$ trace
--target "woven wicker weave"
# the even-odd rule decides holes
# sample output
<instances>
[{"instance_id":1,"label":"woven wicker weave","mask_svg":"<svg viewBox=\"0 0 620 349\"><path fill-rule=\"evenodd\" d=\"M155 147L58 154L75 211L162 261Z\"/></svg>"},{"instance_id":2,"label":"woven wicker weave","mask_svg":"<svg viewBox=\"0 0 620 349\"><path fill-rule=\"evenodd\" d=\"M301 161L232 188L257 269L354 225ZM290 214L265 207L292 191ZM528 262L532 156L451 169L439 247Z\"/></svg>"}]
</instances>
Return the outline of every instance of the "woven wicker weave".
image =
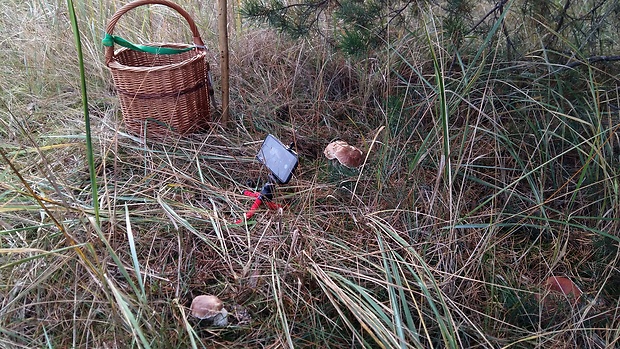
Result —
<instances>
[{"instance_id":1,"label":"woven wicker weave","mask_svg":"<svg viewBox=\"0 0 620 349\"><path fill-rule=\"evenodd\" d=\"M105 61L112 73L113 79L121 104L123 118L128 131L139 136L159 137L171 135L171 131L182 134L186 134L205 126L210 119L208 92L210 88L208 77L209 66L205 59L207 54L197 28L189 14L177 5L165 0L137 0L123 6L113 15L106 29L107 34L112 35L115 26L121 16L130 10L139 6L153 4L165 5L177 11L188 23L192 32L194 45L162 43L148 43L149 46L176 48L198 47L189 51L176 54L154 54L123 48L115 52L112 46L105 47Z\"/></svg>"}]
</instances>

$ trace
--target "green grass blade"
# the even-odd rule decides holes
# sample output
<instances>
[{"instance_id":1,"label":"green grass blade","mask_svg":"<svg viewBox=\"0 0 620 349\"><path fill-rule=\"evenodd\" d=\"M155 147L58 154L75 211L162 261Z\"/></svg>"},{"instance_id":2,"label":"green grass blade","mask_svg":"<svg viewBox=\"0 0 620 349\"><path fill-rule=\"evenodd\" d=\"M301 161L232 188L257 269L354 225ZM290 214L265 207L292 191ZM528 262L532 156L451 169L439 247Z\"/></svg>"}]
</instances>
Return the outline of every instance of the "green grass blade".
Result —
<instances>
[{"instance_id":1,"label":"green grass blade","mask_svg":"<svg viewBox=\"0 0 620 349\"><path fill-rule=\"evenodd\" d=\"M404 327L399 301L400 295L397 296L396 288L402 289L402 285L398 284L395 285L395 280L399 280L397 270L392 259L388 257L388 253L382 239L381 235L377 233L377 238L381 252L383 265L385 270L386 280L393 316L394 325L393 329L399 337L399 344L400 348L406 348L406 340L403 329ZM409 307L405 307L404 309L406 312Z\"/></svg>"},{"instance_id":2,"label":"green grass blade","mask_svg":"<svg viewBox=\"0 0 620 349\"><path fill-rule=\"evenodd\" d=\"M137 337L136 343L139 347L147 349L151 348L150 344L142 330L141 326L136 317L131 310L127 302L124 297L118 289L105 273L104 275L105 280L110 290L111 290L123 316L134 337L138 336Z\"/></svg>"},{"instance_id":3,"label":"green grass blade","mask_svg":"<svg viewBox=\"0 0 620 349\"><path fill-rule=\"evenodd\" d=\"M78 25L78 20L75 11L74 5L72 0L67 0L70 20L74 35L78 59L78 64L80 71L80 83L85 126L86 137L87 157L89 168L91 192L96 224L100 225L99 205L97 179L96 176L94 156L94 152L92 144L91 127L87 92L86 81L86 75L84 67L84 63L80 33Z\"/></svg>"},{"instance_id":4,"label":"green grass blade","mask_svg":"<svg viewBox=\"0 0 620 349\"><path fill-rule=\"evenodd\" d=\"M140 263L137 255L134 236L131 223L129 214L129 210L127 205L125 202L125 214L127 233L128 241L132 258L134 269L136 276L141 292L141 298L146 300L146 293L144 287L144 283L141 275L140 268Z\"/></svg>"},{"instance_id":5,"label":"green grass blade","mask_svg":"<svg viewBox=\"0 0 620 349\"><path fill-rule=\"evenodd\" d=\"M100 240L104 244L107 251L112 259L114 263L118 268L121 274L129 284L135 294L143 304L146 304L146 299L142 295L142 291L138 288L128 272L127 269L121 260L118 255L114 250L105 236L103 232L93 219L89 218L90 223L91 222L92 226Z\"/></svg>"}]
</instances>

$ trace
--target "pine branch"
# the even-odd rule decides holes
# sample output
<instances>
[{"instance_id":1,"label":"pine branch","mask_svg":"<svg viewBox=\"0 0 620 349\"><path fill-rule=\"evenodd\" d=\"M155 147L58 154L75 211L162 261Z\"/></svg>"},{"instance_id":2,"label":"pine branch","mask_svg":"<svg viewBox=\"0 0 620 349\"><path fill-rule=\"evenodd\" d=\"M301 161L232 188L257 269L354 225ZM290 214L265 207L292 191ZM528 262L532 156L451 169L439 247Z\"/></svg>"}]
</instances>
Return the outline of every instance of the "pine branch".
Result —
<instances>
[{"instance_id":1,"label":"pine branch","mask_svg":"<svg viewBox=\"0 0 620 349\"><path fill-rule=\"evenodd\" d=\"M620 61L620 55L617 55L613 56L592 56L587 58L587 62L583 61L576 61L565 64L565 67L560 68L560 70L565 69L573 68L583 64L591 64L603 61L606 62Z\"/></svg>"}]
</instances>

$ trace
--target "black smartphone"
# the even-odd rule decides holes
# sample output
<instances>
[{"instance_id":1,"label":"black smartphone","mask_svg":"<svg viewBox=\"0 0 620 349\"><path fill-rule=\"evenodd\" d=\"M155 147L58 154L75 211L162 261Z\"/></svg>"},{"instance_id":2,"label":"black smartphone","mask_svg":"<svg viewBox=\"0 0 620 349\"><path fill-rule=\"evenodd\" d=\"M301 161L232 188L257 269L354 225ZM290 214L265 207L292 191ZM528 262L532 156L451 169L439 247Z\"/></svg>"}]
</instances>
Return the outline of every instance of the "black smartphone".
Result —
<instances>
[{"instance_id":1,"label":"black smartphone","mask_svg":"<svg viewBox=\"0 0 620 349\"><path fill-rule=\"evenodd\" d=\"M257 155L257 160L266 166L280 183L285 184L289 182L298 163L298 155L292 150L281 143L277 138L270 134L269 134L264 141Z\"/></svg>"}]
</instances>

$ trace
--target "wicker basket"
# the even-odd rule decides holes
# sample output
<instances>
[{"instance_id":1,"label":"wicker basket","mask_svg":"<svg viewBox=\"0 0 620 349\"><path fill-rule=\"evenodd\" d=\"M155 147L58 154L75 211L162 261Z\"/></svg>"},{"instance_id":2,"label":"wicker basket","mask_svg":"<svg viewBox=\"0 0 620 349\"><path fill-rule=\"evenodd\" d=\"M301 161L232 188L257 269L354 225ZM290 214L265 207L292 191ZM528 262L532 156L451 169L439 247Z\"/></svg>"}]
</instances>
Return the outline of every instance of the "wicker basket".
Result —
<instances>
[{"instance_id":1,"label":"wicker basket","mask_svg":"<svg viewBox=\"0 0 620 349\"><path fill-rule=\"evenodd\" d=\"M114 84L120 100L123 118L128 131L139 136L158 137L167 136L174 132L181 134L186 134L204 127L210 119L208 94L212 91L208 76L209 68L206 58L207 52L196 25L188 13L177 5L165 0L137 0L123 6L112 17L106 29L108 36L112 36L115 25L123 14L136 7L151 4L158 4L167 6L177 11L188 23L192 32L194 45L162 43L151 43L147 46L181 49L193 48L186 52L174 54L153 54L126 48L121 48L115 52L113 45L105 47L105 61L112 73Z\"/></svg>"}]
</instances>

